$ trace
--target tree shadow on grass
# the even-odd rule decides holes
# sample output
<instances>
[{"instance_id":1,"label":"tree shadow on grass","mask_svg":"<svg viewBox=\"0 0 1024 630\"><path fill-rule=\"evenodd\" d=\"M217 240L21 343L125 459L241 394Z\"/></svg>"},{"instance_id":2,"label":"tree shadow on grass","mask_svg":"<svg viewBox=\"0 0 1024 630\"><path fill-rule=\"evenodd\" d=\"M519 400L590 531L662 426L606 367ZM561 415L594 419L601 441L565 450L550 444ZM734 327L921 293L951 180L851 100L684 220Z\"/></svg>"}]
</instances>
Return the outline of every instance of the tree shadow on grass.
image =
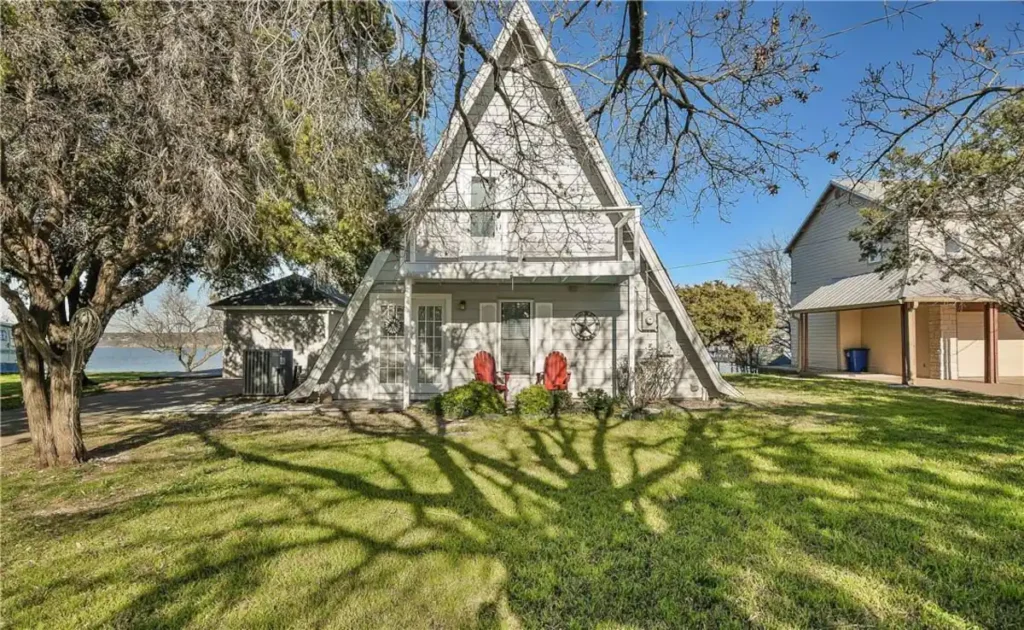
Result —
<instances>
[{"instance_id":1,"label":"tree shadow on grass","mask_svg":"<svg viewBox=\"0 0 1024 630\"><path fill-rule=\"evenodd\" d=\"M602 624L647 627L779 625L931 625L944 618L1000 627L1022 620L1024 606L1013 599L1014 517L1000 473L1015 464L987 462L985 457L1021 454L1011 444L1022 436L1001 416L989 419L999 430L980 428L959 402L938 401L930 411L896 413L899 402L850 390L849 400L682 414L656 421L597 420L576 416L530 421L481 421L463 435L418 414L375 416L353 414L307 421L312 433L288 438L292 419L252 421L248 432L208 421L179 424L175 434L190 433L203 447L203 457L229 466L230 478L190 497L191 484L133 505L116 505L96 519L70 517L59 528L104 528L114 519L158 518L186 505L213 520L162 543L180 549L165 574L146 574L130 597L96 625L438 626L501 626L513 618L526 627L594 627ZM973 478L966 485L908 456L953 463ZM51 585L49 590L98 588L114 575ZM937 410L945 431L927 431ZM145 443L140 436L111 450ZM22 605L41 606L43 600L23 598ZM860 454L875 449L882 463ZM957 455L957 449L978 450L976 456Z\"/></svg>"}]
</instances>

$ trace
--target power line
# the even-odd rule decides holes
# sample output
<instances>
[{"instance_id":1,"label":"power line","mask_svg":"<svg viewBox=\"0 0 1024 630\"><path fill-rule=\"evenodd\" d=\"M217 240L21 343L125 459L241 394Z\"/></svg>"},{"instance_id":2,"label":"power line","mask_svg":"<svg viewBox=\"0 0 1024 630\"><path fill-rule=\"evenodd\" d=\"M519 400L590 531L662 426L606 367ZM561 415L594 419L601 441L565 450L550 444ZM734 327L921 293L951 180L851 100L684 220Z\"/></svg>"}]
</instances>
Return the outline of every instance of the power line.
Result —
<instances>
[{"instance_id":1,"label":"power line","mask_svg":"<svg viewBox=\"0 0 1024 630\"><path fill-rule=\"evenodd\" d=\"M767 253L782 253L786 250L782 249L777 249L763 250L721 259L676 265L665 267L666 270L696 267L733 261L760 255ZM814 245L848 238L846 234L810 242L805 244Z\"/></svg>"}]
</instances>

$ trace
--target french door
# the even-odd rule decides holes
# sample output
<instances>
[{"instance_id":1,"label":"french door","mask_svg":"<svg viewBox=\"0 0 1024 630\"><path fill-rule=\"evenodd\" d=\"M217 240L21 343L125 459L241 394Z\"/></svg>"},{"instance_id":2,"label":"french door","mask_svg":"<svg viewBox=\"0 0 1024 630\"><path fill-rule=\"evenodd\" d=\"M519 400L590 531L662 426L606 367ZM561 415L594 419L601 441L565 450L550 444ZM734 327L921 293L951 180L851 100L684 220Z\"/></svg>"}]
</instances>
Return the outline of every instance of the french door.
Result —
<instances>
[{"instance_id":1,"label":"french door","mask_svg":"<svg viewBox=\"0 0 1024 630\"><path fill-rule=\"evenodd\" d=\"M447 388L448 374L446 357L448 349L446 333L451 314L450 309L451 300L449 296L420 297L413 295L414 345L414 376L413 391L417 393L437 393Z\"/></svg>"}]
</instances>

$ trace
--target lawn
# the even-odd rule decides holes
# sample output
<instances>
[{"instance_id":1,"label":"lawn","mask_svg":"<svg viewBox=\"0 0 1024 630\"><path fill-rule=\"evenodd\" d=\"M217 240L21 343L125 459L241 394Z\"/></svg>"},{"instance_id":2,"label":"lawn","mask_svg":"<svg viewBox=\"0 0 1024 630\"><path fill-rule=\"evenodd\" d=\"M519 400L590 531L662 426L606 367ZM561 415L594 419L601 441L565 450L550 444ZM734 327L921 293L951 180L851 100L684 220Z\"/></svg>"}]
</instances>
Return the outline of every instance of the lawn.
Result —
<instances>
[{"instance_id":1,"label":"lawn","mask_svg":"<svg viewBox=\"0 0 1024 630\"><path fill-rule=\"evenodd\" d=\"M337 628L578 627L1024 627L1024 409L1008 401L834 380L749 376L734 379L748 400L729 409L675 412L653 420L598 420L581 414L546 420L472 420L443 425L420 413L233 419L140 418L87 427L87 443L97 458L76 470L33 472L26 444L4 450L2 502L3 618L11 627L333 627Z\"/></svg>"},{"instance_id":2,"label":"lawn","mask_svg":"<svg viewBox=\"0 0 1024 630\"><path fill-rule=\"evenodd\" d=\"M86 387L83 393L89 395L108 391L111 387L136 381L141 377L149 374L144 372L110 372L89 374L89 379L94 382ZM9 409L20 408L24 405L20 378L19 374L2 374L0 378L0 409Z\"/></svg>"}]
</instances>

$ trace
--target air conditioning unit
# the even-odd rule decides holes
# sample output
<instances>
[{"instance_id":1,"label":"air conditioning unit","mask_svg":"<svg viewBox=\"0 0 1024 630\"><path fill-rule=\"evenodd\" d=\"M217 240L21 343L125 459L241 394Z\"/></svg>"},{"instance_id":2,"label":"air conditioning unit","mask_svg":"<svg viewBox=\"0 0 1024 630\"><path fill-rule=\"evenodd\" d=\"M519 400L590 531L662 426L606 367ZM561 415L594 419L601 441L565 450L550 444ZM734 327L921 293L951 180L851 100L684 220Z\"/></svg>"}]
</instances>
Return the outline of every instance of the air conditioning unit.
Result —
<instances>
[{"instance_id":1,"label":"air conditioning unit","mask_svg":"<svg viewBox=\"0 0 1024 630\"><path fill-rule=\"evenodd\" d=\"M247 396L284 396L293 388L294 379L293 351L289 349L246 349L243 354L243 394Z\"/></svg>"},{"instance_id":2,"label":"air conditioning unit","mask_svg":"<svg viewBox=\"0 0 1024 630\"><path fill-rule=\"evenodd\" d=\"M645 311L640 311L638 319L638 327L641 332L658 332L659 311L651 310L643 310Z\"/></svg>"}]
</instances>

